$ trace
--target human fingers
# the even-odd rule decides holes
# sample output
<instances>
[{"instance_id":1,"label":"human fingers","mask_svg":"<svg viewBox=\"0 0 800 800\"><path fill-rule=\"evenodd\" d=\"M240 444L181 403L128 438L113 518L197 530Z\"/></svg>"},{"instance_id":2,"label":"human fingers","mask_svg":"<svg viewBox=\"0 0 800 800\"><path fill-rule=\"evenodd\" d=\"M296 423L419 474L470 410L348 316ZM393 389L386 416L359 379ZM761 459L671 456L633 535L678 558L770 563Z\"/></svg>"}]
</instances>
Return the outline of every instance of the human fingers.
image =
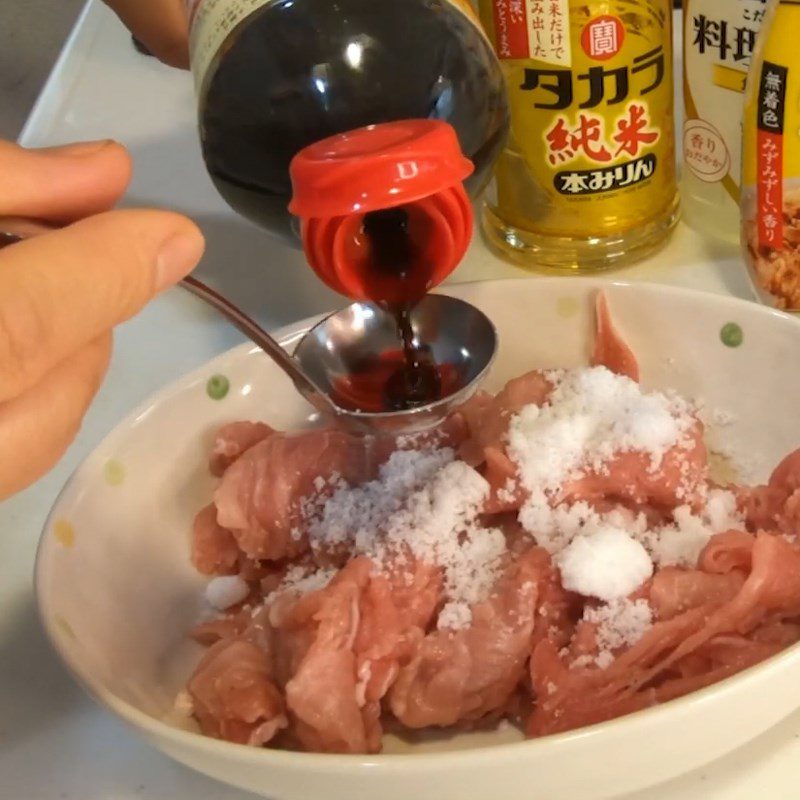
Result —
<instances>
[{"instance_id":1,"label":"human fingers","mask_svg":"<svg viewBox=\"0 0 800 800\"><path fill-rule=\"evenodd\" d=\"M108 366L111 350L111 333L106 333L74 353L46 374L41 381L22 394L0 404L0 500L28 486L48 471L61 457L78 432L85 413L100 385Z\"/></svg>"},{"instance_id":2,"label":"human fingers","mask_svg":"<svg viewBox=\"0 0 800 800\"><path fill-rule=\"evenodd\" d=\"M0 401L9 400L37 384L50 370L79 349L139 311L156 294L180 280L196 265L204 249L203 235L189 219L170 212L142 210L124 210L97 215L63 228L7 247L0 254Z\"/></svg>"},{"instance_id":3,"label":"human fingers","mask_svg":"<svg viewBox=\"0 0 800 800\"><path fill-rule=\"evenodd\" d=\"M0 217L22 217L62 224L109 209L117 202L127 187L131 173L131 161L124 147L112 141L86 142L51 148L27 149L12 143L0 140Z\"/></svg>"}]
</instances>

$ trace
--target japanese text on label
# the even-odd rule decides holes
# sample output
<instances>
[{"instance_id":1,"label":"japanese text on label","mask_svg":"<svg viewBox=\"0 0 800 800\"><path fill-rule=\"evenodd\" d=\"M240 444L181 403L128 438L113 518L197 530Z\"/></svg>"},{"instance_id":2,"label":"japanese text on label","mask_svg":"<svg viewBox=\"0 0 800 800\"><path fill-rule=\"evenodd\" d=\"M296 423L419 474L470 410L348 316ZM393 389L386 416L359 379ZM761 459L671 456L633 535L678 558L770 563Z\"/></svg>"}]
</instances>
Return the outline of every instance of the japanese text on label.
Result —
<instances>
[{"instance_id":1,"label":"japanese text on label","mask_svg":"<svg viewBox=\"0 0 800 800\"><path fill-rule=\"evenodd\" d=\"M619 67L592 66L585 72L575 75L571 69L525 69L523 82L519 88L533 93L534 108L559 110L571 107L576 99L580 101L578 107L582 109L596 108L602 104L613 105L624 102L634 89L637 96L646 95L660 86L664 79L665 63L663 48L657 47L634 58L632 64Z\"/></svg>"}]
</instances>

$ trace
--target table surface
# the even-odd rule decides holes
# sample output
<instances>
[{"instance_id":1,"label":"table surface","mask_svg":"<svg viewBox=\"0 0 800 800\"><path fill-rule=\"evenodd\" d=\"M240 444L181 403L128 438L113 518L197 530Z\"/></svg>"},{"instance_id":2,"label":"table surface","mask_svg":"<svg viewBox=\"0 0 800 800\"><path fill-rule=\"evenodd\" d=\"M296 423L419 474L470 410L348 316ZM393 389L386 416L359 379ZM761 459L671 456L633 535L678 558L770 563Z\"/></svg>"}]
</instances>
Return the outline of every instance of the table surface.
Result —
<instances>
[{"instance_id":1,"label":"table surface","mask_svg":"<svg viewBox=\"0 0 800 800\"><path fill-rule=\"evenodd\" d=\"M241 341L239 335L188 294L173 289L119 330L110 374L73 447L56 470L33 487L0 505L0 798L35 800L126 800L133 797L148 800L246 800L251 797L188 771L150 748L113 717L95 705L71 680L49 647L38 624L31 582L36 543L45 517L66 477L117 421L159 387ZM217 195L203 169L195 128L195 111L190 77L135 53L128 36L107 8L91 0L68 42L20 139L24 145L37 146L112 136L129 147L135 162L134 180L124 202L129 206L160 205L179 209L198 220L208 238L208 251L198 274L232 295L267 327L277 327L340 305L342 300L325 289L305 265L301 256L232 214ZM798 797L792 779L800 762L800 713L744 748L702 770L627 800L673 800L701 796L707 800L748 800L757 796L778 800ZM735 248L707 241L681 223L668 247L645 263L620 273L625 280L646 280L747 297L750 292ZM521 273L491 256L477 240L453 280L461 281L516 277ZM264 264L264 276L252 267Z\"/></svg>"}]
</instances>

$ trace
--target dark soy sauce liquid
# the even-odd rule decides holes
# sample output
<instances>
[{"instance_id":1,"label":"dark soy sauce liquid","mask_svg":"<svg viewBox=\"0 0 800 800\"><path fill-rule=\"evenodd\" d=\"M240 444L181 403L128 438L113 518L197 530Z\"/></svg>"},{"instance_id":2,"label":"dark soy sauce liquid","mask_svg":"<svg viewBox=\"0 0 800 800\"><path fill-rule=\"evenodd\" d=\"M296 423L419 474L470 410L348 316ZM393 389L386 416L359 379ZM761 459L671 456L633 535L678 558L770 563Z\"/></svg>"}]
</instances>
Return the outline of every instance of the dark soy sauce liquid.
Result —
<instances>
[{"instance_id":1,"label":"dark soy sauce liquid","mask_svg":"<svg viewBox=\"0 0 800 800\"><path fill-rule=\"evenodd\" d=\"M392 381L402 381L407 369L405 353L399 348L368 359L355 366L349 374L335 380L334 391L336 402L343 408L365 412L383 412L397 409L390 405L389 397L395 390L389 386ZM432 365L441 386L439 397L453 393L460 384L460 376L458 370L451 364ZM404 402L400 409L410 407ZM400 391L406 391L404 384Z\"/></svg>"},{"instance_id":2,"label":"dark soy sauce liquid","mask_svg":"<svg viewBox=\"0 0 800 800\"><path fill-rule=\"evenodd\" d=\"M442 396L442 382L439 368L434 362L430 349L415 342L410 316L410 308L396 310L394 314L402 346L404 365L389 377L384 388L384 395L386 410L403 410L423 405L438 399Z\"/></svg>"},{"instance_id":3,"label":"dark soy sauce liquid","mask_svg":"<svg viewBox=\"0 0 800 800\"><path fill-rule=\"evenodd\" d=\"M411 320L411 311L427 292L431 277L431 270L409 233L409 213L402 207L367 213L364 218L363 231L369 243L370 253L369 265L366 271L367 289L370 299L386 308L394 316L403 356L403 363L390 374L382 387L382 407L388 411L404 410L427 404L442 397L442 378L429 349L416 342Z\"/></svg>"}]
</instances>

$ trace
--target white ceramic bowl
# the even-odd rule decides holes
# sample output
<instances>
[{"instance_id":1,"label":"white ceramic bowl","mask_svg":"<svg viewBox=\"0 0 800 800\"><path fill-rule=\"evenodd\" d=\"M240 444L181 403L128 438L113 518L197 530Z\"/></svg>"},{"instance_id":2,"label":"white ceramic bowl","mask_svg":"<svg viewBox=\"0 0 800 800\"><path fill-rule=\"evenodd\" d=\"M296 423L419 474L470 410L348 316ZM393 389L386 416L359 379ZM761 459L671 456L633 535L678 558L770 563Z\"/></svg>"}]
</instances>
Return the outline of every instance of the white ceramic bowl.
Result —
<instances>
[{"instance_id":1,"label":"white ceramic bowl","mask_svg":"<svg viewBox=\"0 0 800 800\"><path fill-rule=\"evenodd\" d=\"M241 346L166 388L117 427L74 474L54 507L43 536L35 574L42 621L61 658L83 685L105 706L132 725L156 747L189 766L228 783L281 800L495 800L600 800L651 785L699 766L752 739L800 705L800 645L757 667L682 699L611 722L529 742L513 729L493 733L421 737L414 743L389 737L380 756L326 756L250 748L206 738L179 724L169 710L201 651L184 637L203 609L203 581L188 562L192 516L209 499L213 483L205 468L209 438L220 422L259 417L277 426L297 426L311 413L271 362L250 346ZM573 366L586 363L592 327L592 294L606 286L615 320L639 357L645 385L673 388L737 416L723 434L751 458L760 479L782 455L800 445L800 372L794 373L800 351L800 322L757 304L660 286L632 285L591 280L525 279L464 285L447 289L485 310L498 328L501 346L489 383L491 389L531 367ZM223 400L211 399L205 389L210 375L226 375L231 389ZM722 343L721 330L730 323L741 326L743 341L736 348ZM281 332L284 343L293 342L310 325L306 321Z\"/></svg>"}]
</instances>

